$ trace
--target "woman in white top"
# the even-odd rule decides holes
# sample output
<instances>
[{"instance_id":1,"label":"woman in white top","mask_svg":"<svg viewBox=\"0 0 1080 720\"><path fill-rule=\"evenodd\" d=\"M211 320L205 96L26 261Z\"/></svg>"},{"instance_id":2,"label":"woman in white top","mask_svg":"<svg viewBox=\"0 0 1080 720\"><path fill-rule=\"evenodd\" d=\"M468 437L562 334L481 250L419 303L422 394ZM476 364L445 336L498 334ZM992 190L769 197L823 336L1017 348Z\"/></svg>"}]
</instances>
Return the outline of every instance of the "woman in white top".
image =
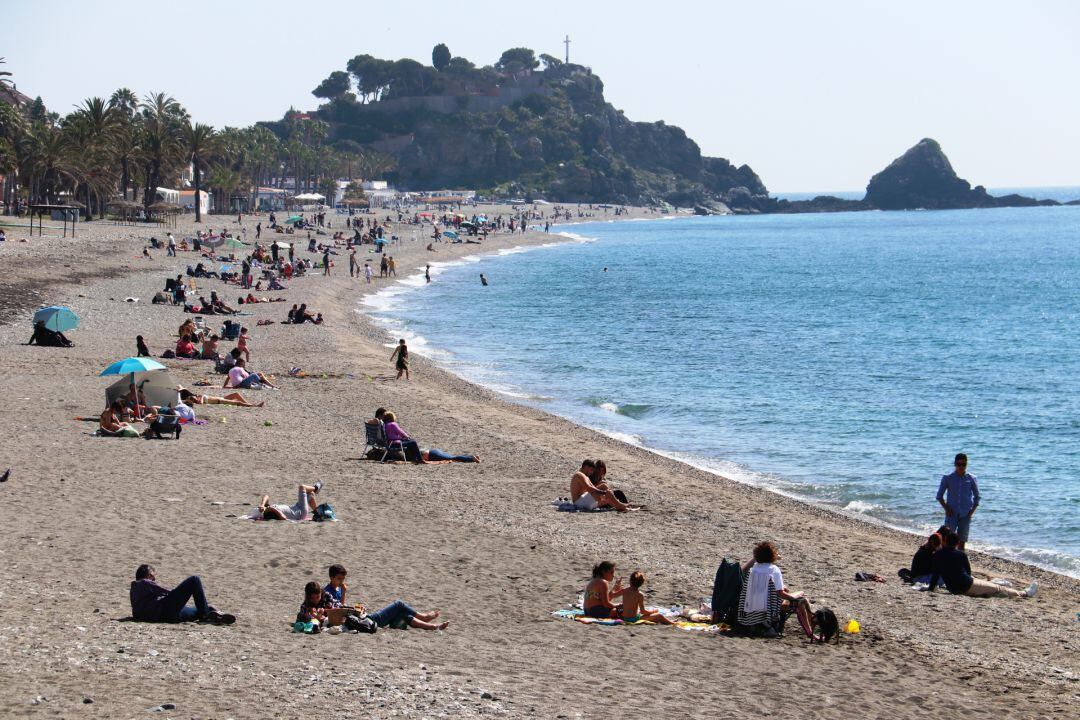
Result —
<instances>
[{"instance_id":1,"label":"woman in white top","mask_svg":"<svg viewBox=\"0 0 1080 720\"><path fill-rule=\"evenodd\" d=\"M276 388L265 374L260 372L250 373L245 369L246 361L242 358L237 358L235 366L228 372L226 380L223 387L232 387L242 389L247 389L251 388L252 384L257 382L272 388Z\"/></svg>"},{"instance_id":2,"label":"woman in white top","mask_svg":"<svg viewBox=\"0 0 1080 720\"><path fill-rule=\"evenodd\" d=\"M793 592L785 586L781 571L775 563L780 555L772 542L761 542L754 549L754 558L743 566L743 589L740 599L738 624L746 626L764 625L778 632L782 629L783 622L793 610L807 635L812 638L811 607L802 592Z\"/></svg>"}]
</instances>

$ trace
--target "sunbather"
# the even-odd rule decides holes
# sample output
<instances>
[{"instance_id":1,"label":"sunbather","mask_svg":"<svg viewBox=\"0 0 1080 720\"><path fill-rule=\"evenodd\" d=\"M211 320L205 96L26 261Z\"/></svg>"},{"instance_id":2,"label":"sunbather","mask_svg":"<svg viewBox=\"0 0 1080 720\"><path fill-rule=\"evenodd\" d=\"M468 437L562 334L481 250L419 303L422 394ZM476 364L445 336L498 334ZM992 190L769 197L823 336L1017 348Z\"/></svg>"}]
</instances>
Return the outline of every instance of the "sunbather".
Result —
<instances>
[{"instance_id":1,"label":"sunbather","mask_svg":"<svg viewBox=\"0 0 1080 720\"><path fill-rule=\"evenodd\" d=\"M573 474L571 481L571 498L575 506L580 510L592 510L602 507L611 507L621 512L632 509L627 505L618 500L608 486L604 483L596 484L593 479L597 474L597 463L589 459L584 459L578 471Z\"/></svg>"},{"instance_id":2,"label":"sunbather","mask_svg":"<svg viewBox=\"0 0 1080 720\"><path fill-rule=\"evenodd\" d=\"M1034 581L1023 591L999 585L985 580L973 578L968 558L965 552L958 547L962 541L960 535L950 529L944 539L945 547L937 551L933 557L930 585L926 590L933 592L940 579L950 593L975 597L995 597L1028 598L1035 596L1038 586Z\"/></svg>"},{"instance_id":3,"label":"sunbather","mask_svg":"<svg viewBox=\"0 0 1080 720\"><path fill-rule=\"evenodd\" d=\"M785 586L781 571L775 563L779 558L779 554L772 542L763 542L754 547L753 558L742 566L744 581L738 616L739 624L746 627L763 626L768 636L773 637L782 632L784 622L791 612L795 612L804 631L809 638L813 636L810 605L802 592L794 592Z\"/></svg>"},{"instance_id":4,"label":"sunbather","mask_svg":"<svg viewBox=\"0 0 1080 720\"><path fill-rule=\"evenodd\" d=\"M118 437L138 437L142 434L127 422L128 415L122 400L117 399L100 415L100 434Z\"/></svg>"},{"instance_id":5,"label":"sunbather","mask_svg":"<svg viewBox=\"0 0 1080 720\"><path fill-rule=\"evenodd\" d=\"M195 359L199 358L199 353L195 346L191 335L184 335L177 341L175 349L175 354L178 358Z\"/></svg>"},{"instance_id":6,"label":"sunbather","mask_svg":"<svg viewBox=\"0 0 1080 720\"><path fill-rule=\"evenodd\" d=\"M480 456L473 454L467 454L453 455L445 451L435 448L430 448L421 451L421 456L424 461L428 463L481 463Z\"/></svg>"},{"instance_id":7,"label":"sunbather","mask_svg":"<svg viewBox=\"0 0 1080 720\"><path fill-rule=\"evenodd\" d=\"M625 590L622 586L622 578L615 579L615 564L609 561L602 561L593 568L592 577L585 590L584 595L583 610L586 616L596 618L606 619L619 617L621 613L621 607L614 604L614 599L624 594Z\"/></svg>"},{"instance_id":8,"label":"sunbather","mask_svg":"<svg viewBox=\"0 0 1080 720\"><path fill-rule=\"evenodd\" d=\"M279 504L275 505L270 504L268 495L263 496L258 506L263 520L284 520L303 521L309 519L317 506L315 495L320 491L322 485L321 481L312 486L301 484L297 486L297 502L292 505Z\"/></svg>"},{"instance_id":9,"label":"sunbather","mask_svg":"<svg viewBox=\"0 0 1080 720\"><path fill-rule=\"evenodd\" d=\"M225 405L243 407L264 407L265 401L257 403L251 403L244 398L240 393L231 393L222 397L202 394L196 394L187 389L182 386L177 387L182 402L189 405L198 404L206 404Z\"/></svg>"},{"instance_id":10,"label":"sunbather","mask_svg":"<svg viewBox=\"0 0 1080 720\"><path fill-rule=\"evenodd\" d=\"M388 444L396 443L400 442L406 460L419 463L425 462L422 456L417 442L397 424L395 414L391 412L386 412L383 417L384 424L383 427L386 439Z\"/></svg>"},{"instance_id":11,"label":"sunbather","mask_svg":"<svg viewBox=\"0 0 1080 720\"><path fill-rule=\"evenodd\" d=\"M641 571L634 571L630 577L630 586L624 590L622 608L620 617L627 622L635 622L643 620L661 624L672 625L675 623L657 610L649 610L645 608L643 595L639 589L645 584L645 577Z\"/></svg>"},{"instance_id":12,"label":"sunbather","mask_svg":"<svg viewBox=\"0 0 1080 720\"><path fill-rule=\"evenodd\" d=\"M242 389L250 388L253 384L257 382L272 388L277 388L270 380L268 376L261 372L249 373L245 368L245 361L242 357L238 357L234 367L230 369L227 376L223 387L231 387Z\"/></svg>"},{"instance_id":13,"label":"sunbather","mask_svg":"<svg viewBox=\"0 0 1080 720\"><path fill-rule=\"evenodd\" d=\"M218 350L220 339L219 335L213 334L203 340L200 356L203 359L211 359L216 361L220 360L220 354Z\"/></svg>"},{"instance_id":14,"label":"sunbather","mask_svg":"<svg viewBox=\"0 0 1080 720\"><path fill-rule=\"evenodd\" d=\"M401 629L407 627L430 630L444 630L449 626L449 622L435 623L441 612L437 609L425 612L417 611L400 599L374 612L368 612L363 603L358 603L354 608L358 613L365 614L381 627L390 627ZM334 593L330 592L334 588L335 576L331 575L331 582L325 589L323 593L324 604L331 607L345 607L344 585L345 569L339 565L333 565L330 571L338 570L341 583L341 602L334 602ZM329 613L335 612L331 609Z\"/></svg>"},{"instance_id":15,"label":"sunbather","mask_svg":"<svg viewBox=\"0 0 1080 720\"><path fill-rule=\"evenodd\" d=\"M200 578L196 576L190 576L172 590L157 584L153 566L144 564L139 566L136 571L135 580L131 584L129 595L134 620L148 622L161 622L174 623L195 621L217 624L233 624L236 619L234 615L221 613L212 606L208 604ZM187 606L189 600L194 600L195 608Z\"/></svg>"}]
</instances>

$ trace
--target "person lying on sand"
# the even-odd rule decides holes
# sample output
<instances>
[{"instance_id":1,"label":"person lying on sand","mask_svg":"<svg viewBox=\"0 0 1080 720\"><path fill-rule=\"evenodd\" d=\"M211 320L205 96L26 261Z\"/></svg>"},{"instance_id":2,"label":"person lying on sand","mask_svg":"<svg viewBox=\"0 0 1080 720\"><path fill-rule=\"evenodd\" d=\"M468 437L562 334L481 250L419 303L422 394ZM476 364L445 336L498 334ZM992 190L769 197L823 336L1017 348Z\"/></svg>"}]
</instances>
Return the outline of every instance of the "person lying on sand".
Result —
<instances>
[{"instance_id":1,"label":"person lying on sand","mask_svg":"<svg viewBox=\"0 0 1080 720\"><path fill-rule=\"evenodd\" d=\"M467 454L453 455L437 448L421 449L421 457L426 463L433 464L456 463L481 463L480 456L473 454Z\"/></svg>"},{"instance_id":2,"label":"person lying on sand","mask_svg":"<svg viewBox=\"0 0 1080 720\"><path fill-rule=\"evenodd\" d=\"M624 590L622 608L620 617L627 622L636 622L640 620L648 621L660 624L674 625L674 622L658 611L645 609L644 597L640 590L645 582L645 577L641 571L634 571L630 577L630 586Z\"/></svg>"},{"instance_id":3,"label":"person lying on sand","mask_svg":"<svg viewBox=\"0 0 1080 720\"><path fill-rule=\"evenodd\" d=\"M399 630L407 627L430 630L445 630L450 622L434 623L440 617L440 610L436 609L425 612L417 611L400 599L374 612L368 612L363 603L358 603L352 608L362 614L366 614L380 627L391 627ZM331 574L331 583L327 585L323 593L324 603L329 599L328 605L332 608L345 608L345 592L344 579L347 573L341 565L332 565L330 572L339 571L336 576ZM340 578L340 602L333 599L336 594L335 581Z\"/></svg>"},{"instance_id":4,"label":"person lying on sand","mask_svg":"<svg viewBox=\"0 0 1080 720\"><path fill-rule=\"evenodd\" d=\"M131 584L129 596L134 620L146 622L156 622L175 623L192 621L226 625L235 623L236 619L234 615L221 613L207 602L201 579L197 576L190 576L173 589L169 589L157 584L154 568L144 563L137 568L134 580ZM187 602L192 599L196 607L188 607Z\"/></svg>"},{"instance_id":5,"label":"person lying on sand","mask_svg":"<svg viewBox=\"0 0 1080 720\"><path fill-rule=\"evenodd\" d=\"M257 382L272 388L278 388L270 381L268 376L260 372L250 373L245 369L246 361L242 358L237 356L235 365L228 373L223 387L227 388L230 387L241 389L247 389Z\"/></svg>"},{"instance_id":6,"label":"person lying on sand","mask_svg":"<svg viewBox=\"0 0 1080 720\"><path fill-rule=\"evenodd\" d=\"M225 405L241 407L264 407L265 401L257 403L251 403L244 398L240 393L230 393L222 397L202 394L196 394L187 389L182 386L177 387L182 402L189 405L198 404L208 404Z\"/></svg>"},{"instance_id":7,"label":"person lying on sand","mask_svg":"<svg viewBox=\"0 0 1080 720\"><path fill-rule=\"evenodd\" d=\"M590 459L583 460L579 469L571 478L571 498L575 506L580 510L590 511L602 507L612 507L621 512L627 511L631 509L628 505L619 501L605 483L596 484L593 479L597 472L596 462Z\"/></svg>"},{"instance_id":8,"label":"person lying on sand","mask_svg":"<svg viewBox=\"0 0 1080 720\"><path fill-rule=\"evenodd\" d=\"M927 590L931 592L935 589L940 578L951 594L975 597L996 597L1027 598L1034 597L1038 588L1037 582L1033 582L1023 591L998 585L989 581L973 578L968 558L965 552L959 548L962 540L959 534L949 530L944 539L945 547L937 551L933 557L930 584Z\"/></svg>"},{"instance_id":9,"label":"person lying on sand","mask_svg":"<svg viewBox=\"0 0 1080 720\"><path fill-rule=\"evenodd\" d=\"M593 618L608 619L621 617L622 606L616 606L613 602L615 598L623 595L626 589L622 587L622 578L615 579L615 564L609 561L603 561L594 566L592 573L592 578L586 587L584 594L583 610L585 615Z\"/></svg>"},{"instance_id":10,"label":"person lying on sand","mask_svg":"<svg viewBox=\"0 0 1080 720\"><path fill-rule=\"evenodd\" d=\"M128 417L127 411L122 400L117 399L100 415L100 434L117 437L138 437L142 434L126 421Z\"/></svg>"},{"instance_id":11,"label":"person lying on sand","mask_svg":"<svg viewBox=\"0 0 1080 720\"><path fill-rule=\"evenodd\" d=\"M781 571L776 564L780 556L774 544L770 542L761 542L754 548L753 559L744 564L742 568L744 579L738 614L738 623L744 627L765 626L767 637L775 637L782 631L784 623L791 612L795 612L804 631L808 637L813 637L811 610L809 603L802 592L794 592L785 586Z\"/></svg>"},{"instance_id":12,"label":"person lying on sand","mask_svg":"<svg viewBox=\"0 0 1080 720\"><path fill-rule=\"evenodd\" d=\"M297 486L297 502L292 505L279 504L275 505L270 504L268 495L263 495L258 506L263 520L284 520L303 521L309 519L313 514L317 505L315 496L321 490L322 482L320 481L311 486L302 484Z\"/></svg>"}]
</instances>

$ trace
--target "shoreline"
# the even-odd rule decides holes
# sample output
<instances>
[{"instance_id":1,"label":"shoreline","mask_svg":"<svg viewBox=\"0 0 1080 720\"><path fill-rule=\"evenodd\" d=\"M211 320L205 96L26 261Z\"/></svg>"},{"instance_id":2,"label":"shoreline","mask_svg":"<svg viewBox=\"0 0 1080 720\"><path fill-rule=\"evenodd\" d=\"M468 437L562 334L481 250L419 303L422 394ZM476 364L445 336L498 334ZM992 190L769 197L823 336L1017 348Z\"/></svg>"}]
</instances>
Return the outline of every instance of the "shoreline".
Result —
<instances>
[{"instance_id":1,"label":"shoreline","mask_svg":"<svg viewBox=\"0 0 1080 720\"><path fill-rule=\"evenodd\" d=\"M537 396L518 386L498 387L464 374L445 364L447 355L453 356L455 348L430 345L429 338L407 331L402 331L412 350L414 338L421 341L420 350L413 350L418 355L422 355L441 369L468 383L492 392L510 404L529 408L561 418L590 431L599 433L629 447L634 447L712 475L723 481L759 488L782 497L878 528L903 533L911 537L914 544L931 531L880 518L813 498L796 490L786 490L766 481L756 482L751 478L741 479L709 465L721 459L682 454L675 451L630 441L626 433L594 426L579 418L546 409L541 401L561 399ZM1017 548L988 542L975 542L968 547L969 553L974 553L1080 581L1080 574L1071 574L1062 568L1028 559L1024 554L1057 553L1070 557L1059 551L1048 548L1026 547ZM395 313L388 307L376 308L368 301L380 295L391 298L413 292L421 292L427 285L421 284L394 292L407 280L423 276L421 271L418 275L403 277L394 284L370 294L365 293L357 306L357 311L376 327L385 331L387 349L393 346L393 332L404 323L397 318L378 317L375 313ZM502 256L585 242L603 242L596 238L587 238L571 231L559 231L566 241L544 243L530 242L490 251L480 250L474 254L461 256L445 264L456 267ZM666 216L655 218L641 217L569 223L565 226L578 226L597 223L678 220L693 216ZM763 471L739 465L752 475L767 475ZM552 225L552 234L556 234L557 225Z\"/></svg>"},{"instance_id":2,"label":"shoreline","mask_svg":"<svg viewBox=\"0 0 1080 720\"><path fill-rule=\"evenodd\" d=\"M96 413L104 386L100 368L134 350L134 334L144 334L155 356L171 344L184 314L174 307L149 305L149 296L195 257L139 259L142 229L94 227L87 232L97 243L44 242L0 249L0 261L25 282L63 281L65 262L82 271L115 270L120 274L47 289L48 302L69 304L83 320L70 349L26 347L23 319L0 327L0 465L14 470L4 489L25 508L48 508L50 513L13 512L6 525L17 551L0 572L10 602L0 604L0 676L7 688L0 713L85 714L84 697L101 716L130 716L167 701L185 716L300 717L299 696L361 716L606 717L645 710L657 716L692 716L706 706L739 717L767 691L772 702L822 717L921 717L946 696L974 717L1066 714L1079 697L1075 609L1080 581L973 552L977 573L1043 583L1033 601L982 600L907 590L892 575L914 552L912 537L714 475L503 397L416 356L412 381L393 382L385 331L357 308L368 287L337 267L329 280L314 273L290 282L285 303L251 306L252 368L277 374L281 390L248 392L266 408L198 407L208 425L186 428L178 441L93 438L73 416ZM621 575L640 568L648 575L647 603L696 605L708 592L721 557L744 557L759 538L777 541L787 582L842 618L858 618L863 631L831 646L808 645L793 622L779 641L743 639L649 627L587 627L548 615L576 598L597 560L614 559ZM452 627L440 633L383 631L373 636L303 636L287 630L305 582L323 577L334 561L349 567L350 595L379 606L400 597L419 609L440 608ZM167 586L192 573L201 575L212 603L240 618L234 628L127 624L127 588L140 562L151 562ZM415 466L361 461L362 423L377 406L392 408L423 445L482 455L480 465ZM615 484L649 509L627 515L558 513L547 503L568 491L568 479L582 457L604 457ZM257 523L238 520L264 492L278 502L319 479L340 520L335 523ZM176 381L189 386L201 376L221 385L203 362L164 360ZM279 324L292 302L304 302L327 318L324 326ZM423 241L389 248L400 269L427 262ZM603 691L581 680L582 668L601 668L611 688L645 687L648 692ZM852 582L859 569L886 575L886 584ZM520 237L493 236L485 251L523 243ZM237 288L208 280L203 285L232 300ZM476 251L438 246L440 260ZM295 365L314 374L305 380L286 376ZM529 232L524 242L540 245L551 237ZM236 224L215 215L203 227Z\"/></svg>"}]
</instances>

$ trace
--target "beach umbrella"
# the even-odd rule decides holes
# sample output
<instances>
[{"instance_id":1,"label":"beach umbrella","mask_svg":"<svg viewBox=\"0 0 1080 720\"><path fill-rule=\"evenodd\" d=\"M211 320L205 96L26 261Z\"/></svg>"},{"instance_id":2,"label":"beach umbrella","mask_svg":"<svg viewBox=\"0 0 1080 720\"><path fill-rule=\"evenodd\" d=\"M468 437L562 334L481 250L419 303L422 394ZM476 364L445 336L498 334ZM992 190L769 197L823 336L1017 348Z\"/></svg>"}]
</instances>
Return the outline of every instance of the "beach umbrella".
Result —
<instances>
[{"instance_id":1,"label":"beach umbrella","mask_svg":"<svg viewBox=\"0 0 1080 720\"><path fill-rule=\"evenodd\" d=\"M246 248L245 244L236 239L230 238L226 238L222 244L225 249L232 250L241 250Z\"/></svg>"},{"instance_id":2,"label":"beach umbrella","mask_svg":"<svg viewBox=\"0 0 1080 720\"><path fill-rule=\"evenodd\" d=\"M443 236L448 237L454 239L458 239L458 233L453 230L447 230L442 233Z\"/></svg>"},{"instance_id":3,"label":"beach umbrella","mask_svg":"<svg viewBox=\"0 0 1080 720\"><path fill-rule=\"evenodd\" d=\"M115 399L121 398L128 392L130 384L137 384L137 390L144 395L147 405L159 407L175 406L179 400L176 385L167 369L148 371L141 375L137 383L133 377L120 378L106 389L106 406L110 405Z\"/></svg>"},{"instance_id":4,"label":"beach umbrella","mask_svg":"<svg viewBox=\"0 0 1080 720\"><path fill-rule=\"evenodd\" d=\"M286 222L291 224L292 223L301 221L303 219L302 216L298 215L293 215L288 218Z\"/></svg>"},{"instance_id":5,"label":"beach umbrella","mask_svg":"<svg viewBox=\"0 0 1080 720\"><path fill-rule=\"evenodd\" d=\"M290 248L290 244L285 242L277 241L279 242L273 243L280 249L288 250Z\"/></svg>"},{"instance_id":6,"label":"beach umbrella","mask_svg":"<svg viewBox=\"0 0 1080 720\"><path fill-rule=\"evenodd\" d=\"M66 307L60 306L50 306L39 309L33 316L33 322L35 326L39 321L44 322L44 328L57 332L65 332L78 328L79 320L73 311Z\"/></svg>"},{"instance_id":7,"label":"beach umbrella","mask_svg":"<svg viewBox=\"0 0 1080 720\"><path fill-rule=\"evenodd\" d=\"M100 376L127 375L126 379L110 386L110 390L115 387L136 384L136 375L158 371L167 371L166 367L152 359L144 357L129 357L113 363L100 373ZM106 393L107 402L111 403L108 389Z\"/></svg>"},{"instance_id":8,"label":"beach umbrella","mask_svg":"<svg viewBox=\"0 0 1080 720\"><path fill-rule=\"evenodd\" d=\"M166 369L165 366L150 358L144 357L129 357L113 363L100 373L100 376L119 375L132 374Z\"/></svg>"}]
</instances>

